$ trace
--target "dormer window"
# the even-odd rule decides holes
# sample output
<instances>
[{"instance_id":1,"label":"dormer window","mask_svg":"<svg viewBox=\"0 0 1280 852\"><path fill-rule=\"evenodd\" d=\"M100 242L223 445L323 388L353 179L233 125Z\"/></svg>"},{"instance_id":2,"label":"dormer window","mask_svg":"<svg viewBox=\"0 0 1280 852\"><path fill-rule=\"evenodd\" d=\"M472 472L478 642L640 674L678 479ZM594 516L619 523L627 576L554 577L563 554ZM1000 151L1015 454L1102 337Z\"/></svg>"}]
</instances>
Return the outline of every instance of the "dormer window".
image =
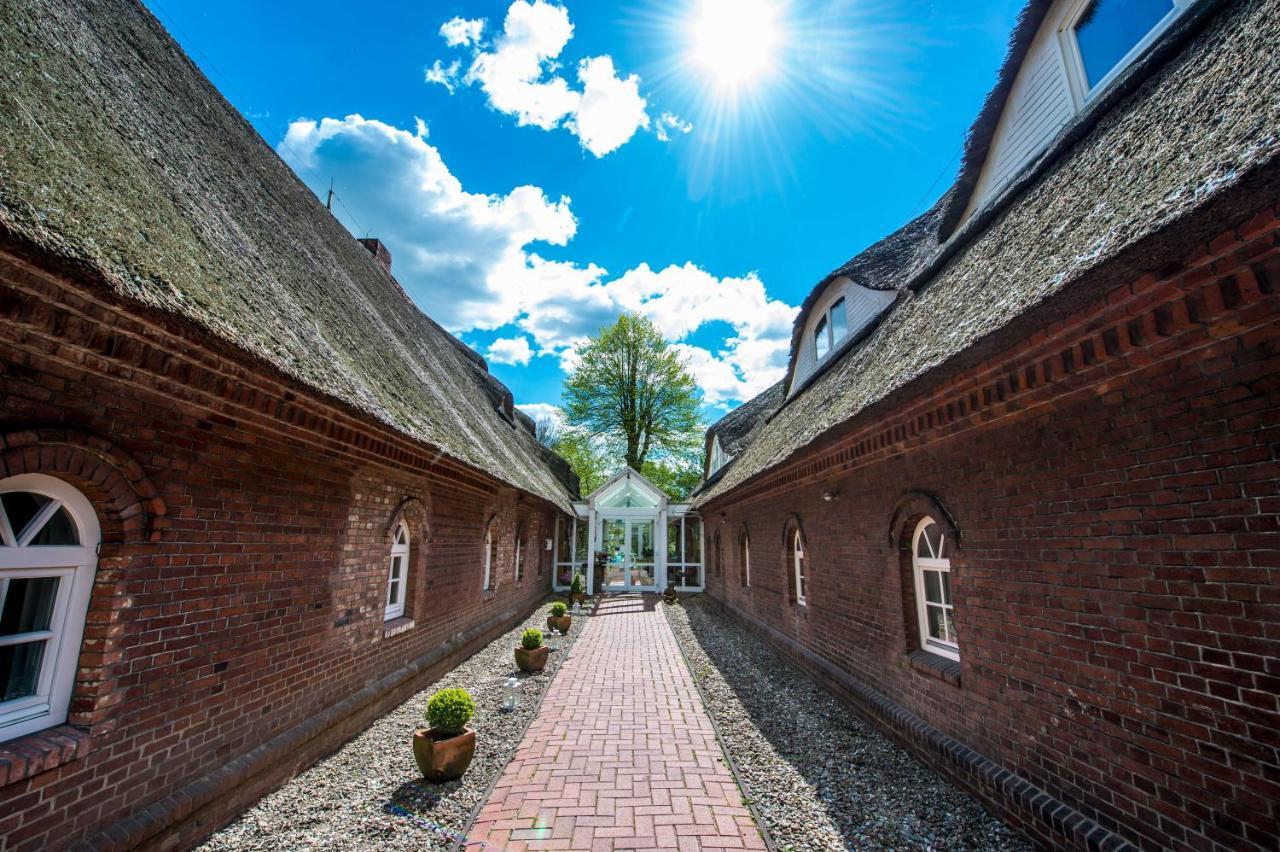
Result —
<instances>
[{"instance_id":1,"label":"dormer window","mask_svg":"<svg viewBox=\"0 0 1280 852\"><path fill-rule=\"evenodd\" d=\"M1176 17L1181 10L1191 5L1196 0L1085 0L1079 3L1074 14L1068 16L1064 33L1067 43L1068 64L1072 66L1086 100L1141 54Z\"/></svg>"},{"instance_id":2,"label":"dormer window","mask_svg":"<svg viewBox=\"0 0 1280 852\"><path fill-rule=\"evenodd\" d=\"M842 296L832 303L823 316L819 319L814 331L814 339L816 359L820 361L847 335L847 321L845 305L845 298Z\"/></svg>"}]
</instances>

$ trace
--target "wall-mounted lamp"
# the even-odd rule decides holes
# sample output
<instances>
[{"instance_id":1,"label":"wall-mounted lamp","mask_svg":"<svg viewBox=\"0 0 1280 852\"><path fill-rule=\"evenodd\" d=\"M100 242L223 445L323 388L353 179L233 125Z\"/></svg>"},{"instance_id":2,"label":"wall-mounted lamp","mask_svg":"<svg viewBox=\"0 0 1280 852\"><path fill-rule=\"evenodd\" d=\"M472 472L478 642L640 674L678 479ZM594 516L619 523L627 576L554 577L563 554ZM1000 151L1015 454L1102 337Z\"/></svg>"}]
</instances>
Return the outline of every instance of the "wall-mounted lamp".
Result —
<instances>
[{"instance_id":1,"label":"wall-mounted lamp","mask_svg":"<svg viewBox=\"0 0 1280 852\"><path fill-rule=\"evenodd\" d=\"M836 488L835 490L828 490L823 492L822 497L823 501L830 502L839 498L839 492Z\"/></svg>"}]
</instances>

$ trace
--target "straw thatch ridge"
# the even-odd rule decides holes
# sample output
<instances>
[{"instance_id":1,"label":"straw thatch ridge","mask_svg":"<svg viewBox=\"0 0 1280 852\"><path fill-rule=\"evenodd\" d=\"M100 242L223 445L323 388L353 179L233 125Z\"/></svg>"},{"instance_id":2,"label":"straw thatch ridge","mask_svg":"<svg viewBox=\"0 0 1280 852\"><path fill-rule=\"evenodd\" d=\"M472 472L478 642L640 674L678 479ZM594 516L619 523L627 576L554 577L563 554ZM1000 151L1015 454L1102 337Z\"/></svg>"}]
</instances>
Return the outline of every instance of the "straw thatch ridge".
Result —
<instances>
[{"instance_id":1,"label":"straw thatch ridge","mask_svg":"<svg viewBox=\"0 0 1280 852\"><path fill-rule=\"evenodd\" d=\"M511 393L487 372L483 360L408 302L390 277L188 59L155 19L134 0L35 0L0 6L0 245L26 259L82 271L84 280L143 312L159 312L219 338L241 354L477 470L568 509L573 482L511 409Z\"/></svg>"},{"instance_id":2,"label":"straw thatch ridge","mask_svg":"<svg viewBox=\"0 0 1280 852\"><path fill-rule=\"evenodd\" d=\"M903 293L871 335L836 358L800 393L793 394L751 438L734 462L700 492L694 503L703 506L852 425L855 418L925 377L959 369L963 359L1005 331L1032 332L1022 320L1053 299L1066 305L1087 281L1092 291L1164 264L1249 210L1242 194L1246 186L1272 191L1280 184L1280 68L1267 58L1280 53L1280 5L1272 0L1247 0L1218 8L1164 63L1146 63L1142 82L1108 110L1092 114L1087 132L1071 144L1056 146L1033 179L999 201L998 210L979 222L970 222L936 252L920 251L921 268L902 283ZM944 201L955 205L954 191Z\"/></svg>"}]
</instances>

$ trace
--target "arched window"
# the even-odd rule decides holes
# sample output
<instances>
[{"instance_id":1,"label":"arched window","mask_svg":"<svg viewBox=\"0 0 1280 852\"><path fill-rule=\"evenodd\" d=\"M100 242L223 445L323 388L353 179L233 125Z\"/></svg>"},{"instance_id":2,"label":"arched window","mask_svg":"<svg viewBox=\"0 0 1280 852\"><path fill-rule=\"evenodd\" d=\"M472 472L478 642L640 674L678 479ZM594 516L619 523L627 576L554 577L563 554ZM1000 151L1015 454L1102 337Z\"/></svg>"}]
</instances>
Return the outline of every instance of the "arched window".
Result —
<instances>
[{"instance_id":1,"label":"arched window","mask_svg":"<svg viewBox=\"0 0 1280 852\"><path fill-rule=\"evenodd\" d=\"M515 580L520 583L523 579L524 573L524 564L525 550L524 546L525 528L525 524L521 523L517 526L515 542L514 565Z\"/></svg>"},{"instance_id":2,"label":"arched window","mask_svg":"<svg viewBox=\"0 0 1280 852\"><path fill-rule=\"evenodd\" d=\"M793 529L791 537L792 591L795 603L802 605L807 604L806 590L807 562L802 530L797 526Z\"/></svg>"},{"instance_id":3,"label":"arched window","mask_svg":"<svg viewBox=\"0 0 1280 852\"><path fill-rule=\"evenodd\" d=\"M42 474L26 474L0 480L0 742L63 723L67 716L96 565L96 551L101 530L90 502L78 491L63 481Z\"/></svg>"},{"instance_id":4,"label":"arched window","mask_svg":"<svg viewBox=\"0 0 1280 852\"><path fill-rule=\"evenodd\" d=\"M750 544L748 530L744 527L740 532L739 537L739 552L740 582L743 587L750 587Z\"/></svg>"},{"instance_id":5,"label":"arched window","mask_svg":"<svg viewBox=\"0 0 1280 852\"><path fill-rule=\"evenodd\" d=\"M389 620L403 616L405 611L405 599L410 546L408 529L404 522L399 522L393 534L389 565L389 575L384 619Z\"/></svg>"},{"instance_id":6,"label":"arched window","mask_svg":"<svg viewBox=\"0 0 1280 852\"><path fill-rule=\"evenodd\" d=\"M950 572L949 545L944 530L933 518L926 516L917 524L912 541L912 559L921 645L924 649L952 659L959 660L959 651L954 621Z\"/></svg>"},{"instance_id":7,"label":"arched window","mask_svg":"<svg viewBox=\"0 0 1280 852\"><path fill-rule=\"evenodd\" d=\"M496 520L490 522L486 530L484 542L484 562L483 589L487 591L493 589L492 578L492 570L497 558L497 537L495 533Z\"/></svg>"}]
</instances>

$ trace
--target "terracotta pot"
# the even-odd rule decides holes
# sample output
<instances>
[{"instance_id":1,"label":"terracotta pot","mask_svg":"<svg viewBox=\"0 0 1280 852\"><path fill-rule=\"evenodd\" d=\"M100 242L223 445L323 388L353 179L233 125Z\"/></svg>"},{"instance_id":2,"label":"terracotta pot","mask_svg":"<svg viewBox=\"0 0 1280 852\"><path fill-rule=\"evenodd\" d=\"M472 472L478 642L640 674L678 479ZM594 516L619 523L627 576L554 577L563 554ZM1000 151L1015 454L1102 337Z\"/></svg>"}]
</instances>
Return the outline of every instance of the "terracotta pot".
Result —
<instances>
[{"instance_id":1,"label":"terracotta pot","mask_svg":"<svg viewBox=\"0 0 1280 852\"><path fill-rule=\"evenodd\" d=\"M585 593L575 593L571 595L572 602L577 603L584 603L586 599Z\"/></svg>"},{"instance_id":2,"label":"terracotta pot","mask_svg":"<svg viewBox=\"0 0 1280 852\"><path fill-rule=\"evenodd\" d=\"M663 596L666 601L671 602L675 601L679 594L672 588L668 588L663 591Z\"/></svg>"},{"instance_id":3,"label":"terracotta pot","mask_svg":"<svg viewBox=\"0 0 1280 852\"><path fill-rule=\"evenodd\" d=\"M558 618L550 615L547 619L548 630L555 629L559 631L563 634L567 634L571 625L571 616L567 614Z\"/></svg>"},{"instance_id":4,"label":"terracotta pot","mask_svg":"<svg viewBox=\"0 0 1280 852\"><path fill-rule=\"evenodd\" d=\"M529 650L519 646L514 647L515 657L518 667L524 672L537 672L543 670L548 658L549 648L546 644L535 649Z\"/></svg>"},{"instance_id":5,"label":"terracotta pot","mask_svg":"<svg viewBox=\"0 0 1280 852\"><path fill-rule=\"evenodd\" d=\"M413 738L413 752L420 771L426 780L436 783L457 779L463 775L472 760L475 749L475 731L468 727L461 734L444 736L431 728L416 729Z\"/></svg>"}]
</instances>

